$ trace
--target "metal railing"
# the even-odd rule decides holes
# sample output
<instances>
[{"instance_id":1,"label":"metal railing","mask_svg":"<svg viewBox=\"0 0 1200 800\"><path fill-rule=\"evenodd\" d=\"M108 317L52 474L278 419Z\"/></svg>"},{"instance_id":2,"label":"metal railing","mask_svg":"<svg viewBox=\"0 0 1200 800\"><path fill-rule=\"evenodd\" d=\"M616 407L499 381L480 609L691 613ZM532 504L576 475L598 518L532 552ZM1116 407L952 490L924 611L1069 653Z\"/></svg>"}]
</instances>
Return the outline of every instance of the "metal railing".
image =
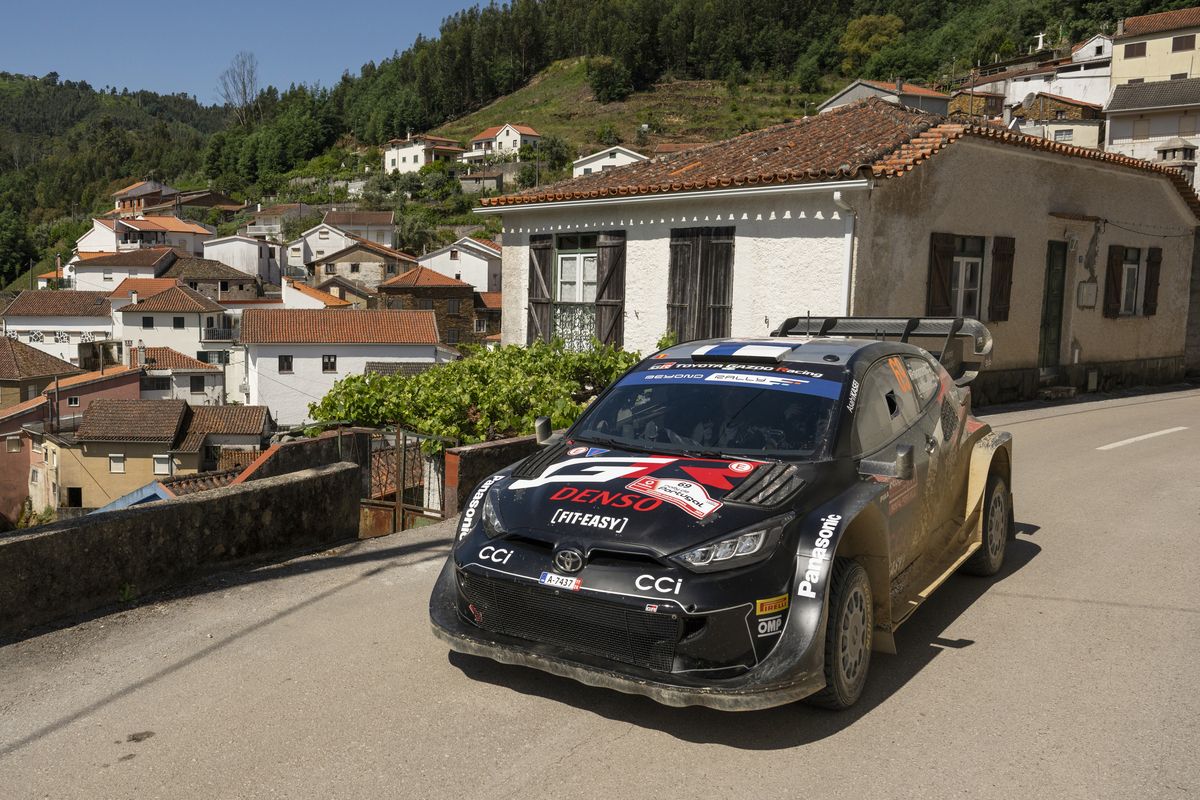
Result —
<instances>
[{"instance_id":1,"label":"metal railing","mask_svg":"<svg viewBox=\"0 0 1200 800\"><path fill-rule=\"evenodd\" d=\"M203 330L202 341L233 341L234 328L230 327L210 328L206 326Z\"/></svg>"}]
</instances>

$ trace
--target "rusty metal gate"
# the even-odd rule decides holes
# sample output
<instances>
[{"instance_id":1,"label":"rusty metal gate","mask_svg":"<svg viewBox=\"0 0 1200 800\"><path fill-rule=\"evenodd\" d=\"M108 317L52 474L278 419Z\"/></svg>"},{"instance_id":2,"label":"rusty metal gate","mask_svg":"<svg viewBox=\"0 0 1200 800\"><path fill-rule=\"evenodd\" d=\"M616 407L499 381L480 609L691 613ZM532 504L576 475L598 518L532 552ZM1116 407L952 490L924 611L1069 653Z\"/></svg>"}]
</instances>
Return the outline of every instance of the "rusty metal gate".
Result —
<instances>
[{"instance_id":1,"label":"rusty metal gate","mask_svg":"<svg viewBox=\"0 0 1200 800\"><path fill-rule=\"evenodd\" d=\"M378 431L371 436L369 490L369 496L362 501L364 530L376 535L407 529L428 521L444 519L445 477L444 449L457 445L453 440L402 430Z\"/></svg>"}]
</instances>

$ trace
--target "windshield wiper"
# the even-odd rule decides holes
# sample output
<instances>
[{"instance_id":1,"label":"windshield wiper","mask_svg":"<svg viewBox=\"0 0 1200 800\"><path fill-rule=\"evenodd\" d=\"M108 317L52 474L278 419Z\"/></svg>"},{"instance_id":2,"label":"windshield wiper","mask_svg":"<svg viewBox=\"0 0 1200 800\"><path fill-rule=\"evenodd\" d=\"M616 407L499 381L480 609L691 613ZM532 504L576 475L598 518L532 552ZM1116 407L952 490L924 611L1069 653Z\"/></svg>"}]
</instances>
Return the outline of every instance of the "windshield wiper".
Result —
<instances>
[{"instance_id":1,"label":"windshield wiper","mask_svg":"<svg viewBox=\"0 0 1200 800\"><path fill-rule=\"evenodd\" d=\"M633 443L620 441L610 437L588 435L571 437L576 441L610 447L616 449L620 449L637 452L649 453L653 454L659 451Z\"/></svg>"}]
</instances>

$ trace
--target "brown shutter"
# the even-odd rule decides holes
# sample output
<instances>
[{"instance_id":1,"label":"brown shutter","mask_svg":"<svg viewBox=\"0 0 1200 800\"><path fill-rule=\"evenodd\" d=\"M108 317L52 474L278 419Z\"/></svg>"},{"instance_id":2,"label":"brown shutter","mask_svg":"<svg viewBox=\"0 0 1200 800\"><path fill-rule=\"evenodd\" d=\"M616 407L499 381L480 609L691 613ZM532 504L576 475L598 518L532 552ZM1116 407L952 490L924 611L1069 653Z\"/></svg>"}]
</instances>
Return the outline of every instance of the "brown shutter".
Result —
<instances>
[{"instance_id":1,"label":"brown shutter","mask_svg":"<svg viewBox=\"0 0 1200 800\"><path fill-rule=\"evenodd\" d=\"M624 291L625 285L626 231L611 231L600 234L598 238L598 251L596 309L597 337L602 343L618 347L623 346Z\"/></svg>"},{"instance_id":2,"label":"brown shutter","mask_svg":"<svg viewBox=\"0 0 1200 800\"><path fill-rule=\"evenodd\" d=\"M988 321L1007 321L1009 316L1015 245L1015 239L1011 237L994 236L991 271L991 278Z\"/></svg>"},{"instance_id":3,"label":"brown shutter","mask_svg":"<svg viewBox=\"0 0 1200 800\"><path fill-rule=\"evenodd\" d=\"M1116 318L1120 316L1122 293L1122 278L1124 247L1120 245L1109 245L1103 305L1103 316L1109 318Z\"/></svg>"},{"instance_id":4,"label":"brown shutter","mask_svg":"<svg viewBox=\"0 0 1200 800\"><path fill-rule=\"evenodd\" d=\"M672 229L671 234L668 274L667 331L674 333L677 341L681 343L695 338L694 332L696 328L693 317L696 304L689 302L696 279L695 265L697 260L698 241L694 234L694 229Z\"/></svg>"},{"instance_id":5,"label":"brown shutter","mask_svg":"<svg viewBox=\"0 0 1200 800\"><path fill-rule=\"evenodd\" d=\"M1143 304L1143 315L1151 316L1156 315L1162 255L1162 248L1152 247L1148 249Z\"/></svg>"},{"instance_id":6,"label":"brown shutter","mask_svg":"<svg viewBox=\"0 0 1200 800\"><path fill-rule=\"evenodd\" d=\"M729 227L703 229L702 233L699 272L699 293L702 314L698 336L702 338L717 337L727 337L731 335L732 283L734 240L734 227Z\"/></svg>"},{"instance_id":7,"label":"brown shutter","mask_svg":"<svg viewBox=\"0 0 1200 800\"><path fill-rule=\"evenodd\" d=\"M931 236L930 251L930 261L927 294L927 315L932 316L951 316L954 310L950 290L954 251L954 234L933 232Z\"/></svg>"},{"instance_id":8,"label":"brown shutter","mask_svg":"<svg viewBox=\"0 0 1200 800\"><path fill-rule=\"evenodd\" d=\"M529 257L528 321L527 344L537 341L549 342L552 334L551 327L551 309L553 273L553 235L534 235L530 237Z\"/></svg>"}]
</instances>

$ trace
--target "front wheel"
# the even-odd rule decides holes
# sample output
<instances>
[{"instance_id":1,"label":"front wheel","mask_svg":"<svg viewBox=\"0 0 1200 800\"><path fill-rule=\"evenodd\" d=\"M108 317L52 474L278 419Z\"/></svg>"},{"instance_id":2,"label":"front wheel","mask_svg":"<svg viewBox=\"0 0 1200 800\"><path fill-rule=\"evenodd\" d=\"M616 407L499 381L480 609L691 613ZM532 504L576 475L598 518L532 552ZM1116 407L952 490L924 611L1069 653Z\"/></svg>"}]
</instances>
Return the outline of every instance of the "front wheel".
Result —
<instances>
[{"instance_id":1,"label":"front wheel","mask_svg":"<svg viewBox=\"0 0 1200 800\"><path fill-rule=\"evenodd\" d=\"M844 710L857 702L864 688L870 661L873 632L873 599L867 572L861 564L849 559L839 559L834 563L828 618L826 627L824 660L825 688L808 699L812 704L835 710Z\"/></svg>"},{"instance_id":2,"label":"front wheel","mask_svg":"<svg viewBox=\"0 0 1200 800\"><path fill-rule=\"evenodd\" d=\"M980 576L993 576L1002 568L1011 527L1011 507L1009 491L1004 478L994 474L988 477L983 512L983 534L981 546L963 566L963 571L968 574Z\"/></svg>"}]
</instances>

